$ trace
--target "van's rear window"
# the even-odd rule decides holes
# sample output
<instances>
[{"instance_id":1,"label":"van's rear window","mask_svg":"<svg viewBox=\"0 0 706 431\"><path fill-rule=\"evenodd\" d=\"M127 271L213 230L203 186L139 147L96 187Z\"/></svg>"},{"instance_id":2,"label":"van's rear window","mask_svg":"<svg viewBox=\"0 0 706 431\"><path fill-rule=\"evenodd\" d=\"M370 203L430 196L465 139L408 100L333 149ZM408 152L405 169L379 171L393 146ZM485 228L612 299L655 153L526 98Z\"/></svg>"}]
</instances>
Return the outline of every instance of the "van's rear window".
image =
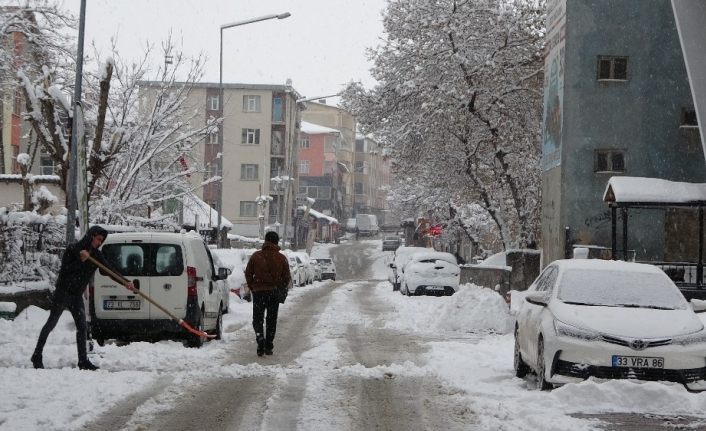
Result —
<instances>
[{"instance_id":1,"label":"van's rear window","mask_svg":"<svg viewBox=\"0 0 706 431\"><path fill-rule=\"evenodd\" d=\"M131 243L129 244L107 244L103 246L102 252L112 267L119 271L121 275L128 277L145 276L174 276L182 274L184 269L181 247L171 244L159 244ZM105 275L102 270L101 274Z\"/></svg>"}]
</instances>

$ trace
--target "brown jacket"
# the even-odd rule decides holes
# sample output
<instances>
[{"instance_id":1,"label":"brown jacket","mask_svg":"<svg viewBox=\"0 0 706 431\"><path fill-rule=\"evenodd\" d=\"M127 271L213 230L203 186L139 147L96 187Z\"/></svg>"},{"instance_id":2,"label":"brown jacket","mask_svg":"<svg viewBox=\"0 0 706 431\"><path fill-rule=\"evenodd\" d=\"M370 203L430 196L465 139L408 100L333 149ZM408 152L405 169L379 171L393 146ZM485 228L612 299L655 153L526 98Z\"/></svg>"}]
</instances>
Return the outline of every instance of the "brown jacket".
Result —
<instances>
[{"instance_id":1,"label":"brown jacket","mask_svg":"<svg viewBox=\"0 0 706 431\"><path fill-rule=\"evenodd\" d=\"M280 248L276 245L270 242L266 241L261 250L254 253L249 260L245 270L245 275L248 286L252 292L256 292L272 290L278 287L287 287L291 278L289 268L288 260L283 254L279 252Z\"/></svg>"}]
</instances>

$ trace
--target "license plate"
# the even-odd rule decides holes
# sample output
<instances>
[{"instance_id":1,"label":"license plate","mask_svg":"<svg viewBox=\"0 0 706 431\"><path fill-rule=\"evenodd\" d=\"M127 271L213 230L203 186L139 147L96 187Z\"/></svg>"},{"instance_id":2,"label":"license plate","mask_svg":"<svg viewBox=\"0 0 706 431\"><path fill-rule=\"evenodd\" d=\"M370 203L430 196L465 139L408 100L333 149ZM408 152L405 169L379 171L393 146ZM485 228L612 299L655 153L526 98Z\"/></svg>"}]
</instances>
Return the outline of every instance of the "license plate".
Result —
<instances>
[{"instance_id":1,"label":"license plate","mask_svg":"<svg viewBox=\"0 0 706 431\"><path fill-rule=\"evenodd\" d=\"M139 310L141 306L139 300L104 300L104 310Z\"/></svg>"},{"instance_id":2,"label":"license plate","mask_svg":"<svg viewBox=\"0 0 706 431\"><path fill-rule=\"evenodd\" d=\"M444 287L442 286L428 286L427 289L432 290L444 290Z\"/></svg>"},{"instance_id":3,"label":"license plate","mask_svg":"<svg viewBox=\"0 0 706 431\"><path fill-rule=\"evenodd\" d=\"M620 367L643 368L657 368L661 369L664 368L664 357L629 356L613 355L612 358L612 367Z\"/></svg>"}]
</instances>

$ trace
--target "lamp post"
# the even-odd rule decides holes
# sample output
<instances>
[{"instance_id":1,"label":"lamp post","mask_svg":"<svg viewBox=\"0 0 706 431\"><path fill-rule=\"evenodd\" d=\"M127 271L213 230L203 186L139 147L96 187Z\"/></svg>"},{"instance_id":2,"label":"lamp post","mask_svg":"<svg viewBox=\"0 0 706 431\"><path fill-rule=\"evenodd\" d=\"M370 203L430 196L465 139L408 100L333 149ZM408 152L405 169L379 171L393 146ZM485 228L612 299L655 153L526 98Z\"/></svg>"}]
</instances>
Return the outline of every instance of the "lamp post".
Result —
<instances>
[{"instance_id":1,"label":"lamp post","mask_svg":"<svg viewBox=\"0 0 706 431\"><path fill-rule=\"evenodd\" d=\"M272 14L250 19L222 25L220 27L219 58L219 106L223 117L225 112L223 102L223 84L222 80L223 72L223 31L226 29L262 21L273 19L285 19L292 15L288 12L278 14ZM224 126L221 122L221 129L219 135L219 153L217 156L218 175L222 178L218 184L218 203L217 243L219 247L223 247L223 239L221 233L222 220L223 190L223 136Z\"/></svg>"}]
</instances>

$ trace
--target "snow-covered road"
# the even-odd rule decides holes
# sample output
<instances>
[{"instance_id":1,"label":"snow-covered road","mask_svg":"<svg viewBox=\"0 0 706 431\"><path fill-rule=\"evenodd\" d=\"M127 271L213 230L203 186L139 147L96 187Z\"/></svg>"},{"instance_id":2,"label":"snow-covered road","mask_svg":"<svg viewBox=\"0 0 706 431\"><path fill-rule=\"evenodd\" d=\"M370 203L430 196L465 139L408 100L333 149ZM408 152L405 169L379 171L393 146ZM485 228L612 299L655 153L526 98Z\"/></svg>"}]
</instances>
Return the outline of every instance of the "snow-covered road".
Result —
<instances>
[{"instance_id":1,"label":"snow-covered road","mask_svg":"<svg viewBox=\"0 0 706 431\"><path fill-rule=\"evenodd\" d=\"M0 320L0 430L215 429L330 429L351 430L378 429L589 430L614 417L606 413L630 413L629 417L640 419L642 414L690 417L692 427L706 425L706 394L691 394L679 385L650 382L588 381L545 392L532 390L532 381L515 378L512 371L512 318L503 302L496 293L467 284L453 297L405 297L393 291L386 280L386 255L379 251L379 241L371 240L314 249L313 255L333 255L339 268L339 280L294 289L281 311L274 356L257 358L251 324L251 305L232 297L230 314L226 315L224 340L207 343L202 349L187 349L177 342L110 344L100 348L93 359L102 369L96 373L76 370L73 324L69 313L64 313L44 352L45 371L30 368L29 356L47 312L37 308L27 309L13 321Z\"/></svg>"}]
</instances>

